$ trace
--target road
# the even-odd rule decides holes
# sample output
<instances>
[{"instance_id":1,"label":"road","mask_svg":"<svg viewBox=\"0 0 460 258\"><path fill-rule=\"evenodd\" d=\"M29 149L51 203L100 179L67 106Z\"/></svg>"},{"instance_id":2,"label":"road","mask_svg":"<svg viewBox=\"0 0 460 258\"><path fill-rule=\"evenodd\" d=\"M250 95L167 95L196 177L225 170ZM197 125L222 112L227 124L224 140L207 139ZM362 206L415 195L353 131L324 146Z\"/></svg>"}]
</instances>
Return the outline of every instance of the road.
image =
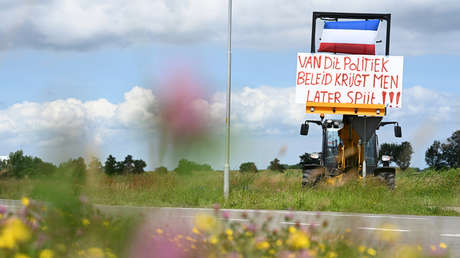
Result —
<instances>
[{"instance_id":1,"label":"road","mask_svg":"<svg viewBox=\"0 0 460 258\"><path fill-rule=\"evenodd\" d=\"M347 213L339 212L323 212L272 210L260 210L222 209L230 214L230 220L245 221L242 215L244 211L250 216L256 215L265 217L269 215L273 217L271 226L291 224L298 222L302 225L307 226L314 224L320 225L325 219L328 223L328 229L337 231L349 229L360 234L365 239L372 239L376 232L389 231L397 232L400 236L400 241L405 243L418 244L424 246L437 245L441 242L445 243L449 248L454 257L460 257L460 217L440 216L424 216L377 214ZM196 214L201 213L213 213L213 209L197 208L168 208L146 207L122 206L96 205L101 211L116 214L132 214L141 213L147 215L151 215L163 221L160 223L181 223L192 224ZM0 205L6 206L9 210L14 211L20 207L20 202L13 200L0 200ZM286 222L284 218L288 215L292 216L292 221ZM393 226L391 228L385 227L388 224Z\"/></svg>"}]
</instances>

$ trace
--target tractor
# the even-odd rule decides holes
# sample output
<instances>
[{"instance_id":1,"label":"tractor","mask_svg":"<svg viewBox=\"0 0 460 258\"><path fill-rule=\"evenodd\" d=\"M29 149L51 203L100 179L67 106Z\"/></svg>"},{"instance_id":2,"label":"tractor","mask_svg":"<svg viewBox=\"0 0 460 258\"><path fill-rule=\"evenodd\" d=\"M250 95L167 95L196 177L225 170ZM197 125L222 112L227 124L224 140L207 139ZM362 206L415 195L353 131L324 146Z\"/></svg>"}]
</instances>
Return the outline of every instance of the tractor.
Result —
<instances>
[{"instance_id":1,"label":"tractor","mask_svg":"<svg viewBox=\"0 0 460 258\"><path fill-rule=\"evenodd\" d=\"M311 153L310 158L315 161L311 164L305 164L302 169L302 187L313 186L317 184L321 179L341 179L344 174L352 174L364 177L371 175L375 176L383 180L393 190L395 186L395 175L396 169L389 166L390 157L383 155L382 160L383 167L379 167L378 152L378 137L376 132L379 128L390 124L394 124L394 131L395 137L402 137L401 127L395 122L382 122L382 117L377 117L350 115L343 115L343 120L335 119L324 119L324 115L320 115L321 120L306 120L301 126L300 135L308 135L310 124L318 125L322 130L322 151L318 153Z\"/></svg>"},{"instance_id":2,"label":"tractor","mask_svg":"<svg viewBox=\"0 0 460 258\"><path fill-rule=\"evenodd\" d=\"M327 103L309 102L307 97L306 113L313 114L320 114L320 120L306 120L301 126L300 135L308 135L310 124L319 126L322 131L322 145L321 152L310 154L312 163L303 165L302 172L302 187L314 186L322 180L337 182L347 175L354 175L364 178L370 175L380 178L393 190L395 186L395 168L389 166L391 157L383 155L381 161L378 160L378 138L376 131L386 125L394 125L394 137L402 137L401 128L396 121L381 121L387 113L387 107L383 104L361 104L357 105L352 103ZM377 19L386 21L386 32L385 55L389 57L390 30L391 14L313 12L311 44L311 53L316 53L316 22L318 18L327 21L336 21L340 19L365 20ZM326 119L324 114L342 115L342 119Z\"/></svg>"}]
</instances>

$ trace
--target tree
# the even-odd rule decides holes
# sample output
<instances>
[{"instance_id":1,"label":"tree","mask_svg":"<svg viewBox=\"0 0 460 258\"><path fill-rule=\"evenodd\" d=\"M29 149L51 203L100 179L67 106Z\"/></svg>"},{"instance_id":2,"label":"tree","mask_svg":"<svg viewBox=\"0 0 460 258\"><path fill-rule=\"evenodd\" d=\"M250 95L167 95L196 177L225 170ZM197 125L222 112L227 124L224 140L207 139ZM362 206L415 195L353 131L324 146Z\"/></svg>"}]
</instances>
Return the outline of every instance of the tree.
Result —
<instances>
[{"instance_id":1,"label":"tree","mask_svg":"<svg viewBox=\"0 0 460 258\"><path fill-rule=\"evenodd\" d=\"M133 161L134 167L132 173L134 173L139 174L144 173L144 169L147 165L146 162L140 159L141 160L135 160Z\"/></svg>"},{"instance_id":2,"label":"tree","mask_svg":"<svg viewBox=\"0 0 460 258\"><path fill-rule=\"evenodd\" d=\"M90 161L88 165L88 169L92 171L101 171L103 168L102 164L98 158L93 156L90 159Z\"/></svg>"},{"instance_id":3,"label":"tree","mask_svg":"<svg viewBox=\"0 0 460 258\"><path fill-rule=\"evenodd\" d=\"M134 161L132 155L127 155L121 165L123 166L118 168L121 169L122 173L127 174L134 173L135 165L134 166ZM142 170L143 172L143 167Z\"/></svg>"},{"instance_id":4,"label":"tree","mask_svg":"<svg viewBox=\"0 0 460 258\"><path fill-rule=\"evenodd\" d=\"M406 142L402 142L401 145L398 146L397 153L396 152L397 155L395 159L395 163L403 170L406 170L410 165L411 157L413 153L413 149L410 143L411 142L404 141Z\"/></svg>"},{"instance_id":5,"label":"tree","mask_svg":"<svg viewBox=\"0 0 460 258\"><path fill-rule=\"evenodd\" d=\"M411 157L413 153L413 149L410 143L410 142L405 141L400 144L391 143L387 143L381 144L379 154L379 160L380 162L382 156L385 155L391 156L394 163L403 170L406 170L410 165Z\"/></svg>"},{"instance_id":6,"label":"tree","mask_svg":"<svg viewBox=\"0 0 460 258\"><path fill-rule=\"evenodd\" d=\"M441 146L443 154L443 158L449 167L454 168L460 167L460 130L458 130L452 134L452 136L447 139L447 143Z\"/></svg>"},{"instance_id":7,"label":"tree","mask_svg":"<svg viewBox=\"0 0 460 258\"><path fill-rule=\"evenodd\" d=\"M270 162L270 164L268 168L268 170L283 172L286 168L281 164L280 165L280 160L276 158L274 160Z\"/></svg>"},{"instance_id":8,"label":"tree","mask_svg":"<svg viewBox=\"0 0 460 258\"><path fill-rule=\"evenodd\" d=\"M429 167L438 170L446 166L445 162L443 160L442 154L441 145L440 141L435 140L431 146L429 147L425 153L425 160Z\"/></svg>"},{"instance_id":9,"label":"tree","mask_svg":"<svg viewBox=\"0 0 460 258\"><path fill-rule=\"evenodd\" d=\"M255 164L256 163L250 162L245 162L240 165L239 171L243 173L246 172L258 172L257 168Z\"/></svg>"},{"instance_id":10,"label":"tree","mask_svg":"<svg viewBox=\"0 0 460 258\"><path fill-rule=\"evenodd\" d=\"M104 170L106 174L111 176L112 175L118 174L117 167L117 162L115 158L111 155L109 155L105 163Z\"/></svg>"},{"instance_id":11,"label":"tree","mask_svg":"<svg viewBox=\"0 0 460 258\"><path fill-rule=\"evenodd\" d=\"M460 167L460 130L458 130L452 134L452 136L447 139L446 143L442 143L442 145L440 141L434 141L432 145L428 148L425 154L425 160L428 165L432 168L437 170L441 169L445 167L455 168Z\"/></svg>"},{"instance_id":12,"label":"tree","mask_svg":"<svg viewBox=\"0 0 460 258\"><path fill-rule=\"evenodd\" d=\"M184 174L193 172L194 171L212 171L212 167L210 165L206 164L201 164L191 161L185 159L181 159L178 163L178 167L175 170L176 172Z\"/></svg>"}]
</instances>

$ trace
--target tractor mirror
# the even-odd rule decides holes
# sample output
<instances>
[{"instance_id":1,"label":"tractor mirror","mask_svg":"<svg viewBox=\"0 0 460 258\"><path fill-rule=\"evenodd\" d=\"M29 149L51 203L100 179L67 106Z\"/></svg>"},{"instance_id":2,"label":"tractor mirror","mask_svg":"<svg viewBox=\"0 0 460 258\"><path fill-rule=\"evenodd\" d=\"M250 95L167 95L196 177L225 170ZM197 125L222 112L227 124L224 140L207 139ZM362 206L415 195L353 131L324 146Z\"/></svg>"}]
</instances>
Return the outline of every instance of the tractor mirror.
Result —
<instances>
[{"instance_id":1,"label":"tractor mirror","mask_svg":"<svg viewBox=\"0 0 460 258\"><path fill-rule=\"evenodd\" d=\"M305 123L301 125L300 134L301 135L306 135L304 136L308 135L309 125Z\"/></svg>"},{"instance_id":2,"label":"tractor mirror","mask_svg":"<svg viewBox=\"0 0 460 258\"><path fill-rule=\"evenodd\" d=\"M395 137L400 138L402 137L402 133L401 128L399 125L397 125L394 127L394 131Z\"/></svg>"}]
</instances>

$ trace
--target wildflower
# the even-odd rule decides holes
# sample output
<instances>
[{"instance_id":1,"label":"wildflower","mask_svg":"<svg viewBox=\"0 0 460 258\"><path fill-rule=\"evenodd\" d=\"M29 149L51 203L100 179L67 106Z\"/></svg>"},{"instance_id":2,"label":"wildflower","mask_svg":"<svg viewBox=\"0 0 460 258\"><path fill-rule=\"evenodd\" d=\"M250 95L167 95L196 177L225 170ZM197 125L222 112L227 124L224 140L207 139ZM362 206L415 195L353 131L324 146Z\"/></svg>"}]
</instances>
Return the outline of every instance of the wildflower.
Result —
<instances>
[{"instance_id":1,"label":"wildflower","mask_svg":"<svg viewBox=\"0 0 460 258\"><path fill-rule=\"evenodd\" d=\"M319 243L318 245L320 250L322 251L320 252L324 252L325 250L325 245L323 243Z\"/></svg>"},{"instance_id":2,"label":"wildflower","mask_svg":"<svg viewBox=\"0 0 460 258\"><path fill-rule=\"evenodd\" d=\"M15 258L29 258L31 257L25 254L20 253L16 253L14 257Z\"/></svg>"},{"instance_id":3,"label":"wildflower","mask_svg":"<svg viewBox=\"0 0 460 258\"><path fill-rule=\"evenodd\" d=\"M229 241L233 241L233 236L229 235L228 236L227 238Z\"/></svg>"},{"instance_id":4,"label":"wildflower","mask_svg":"<svg viewBox=\"0 0 460 258\"><path fill-rule=\"evenodd\" d=\"M157 228L156 231L157 234L159 235L163 234L163 230L161 228Z\"/></svg>"},{"instance_id":5,"label":"wildflower","mask_svg":"<svg viewBox=\"0 0 460 258\"><path fill-rule=\"evenodd\" d=\"M0 248L7 248L11 249L15 247L17 243L22 242L29 240L31 235L29 230L19 218L13 217L7 221L3 230L0 236Z\"/></svg>"},{"instance_id":6,"label":"wildflower","mask_svg":"<svg viewBox=\"0 0 460 258\"><path fill-rule=\"evenodd\" d=\"M358 251L361 253L364 253L366 249L366 247L361 245L358 247Z\"/></svg>"},{"instance_id":7,"label":"wildflower","mask_svg":"<svg viewBox=\"0 0 460 258\"><path fill-rule=\"evenodd\" d=\"M350 233L351 231L350 227L349 229L348 227L345 231L346 233Z\"/></svg>"},{"instance_id":8,"label":"wildflower","mask_svg":"<svg viewBox=\"0 0 460 258\"><path fill-rule=\"evenodd\" d=\"M195 226L196 226L198 230L205 232L209 232L213 229L214 229L217 223L216 224L216 220L213 216L206 214L198 214L195 218Z\"/></svg>"},{"instance_id":9,"label":"wildflower","mask_svg":"<svg viewBox=\"0 0 460 258\"><path fill-rule=\"evenodd\" d=\"M447 247L448 246L444 243L442 241L439 245L441 248L446 249Z\"/></svg>"},{"instance_id":10,"label":"wildflower","mask_svg":"<svg viewBox=\"0 0 460 258\"><path fill-rule=\"evenodd\" d=\"M270 249L269 252L270 255L274 255L276 252L274 249Z\"/></svg>"},{"instance_id":11,"label":"wildflower","mask_svg":"<svg viewBox=\"0 0 460 258\"><path fill-rule=\"evenodd\" d=\"M332 251L328 252L327 257L330 258L337 258L338 256L339 255L335 252Z\"/></svg>"},{"instance_id":12,"label":"wildflower","mask_svg":"<svg viewBox=\"0 0 460 258\"><path fill-rule=\"evenodd\" d=\"M79 256L85 256L86 254L85 250L78 250L77 253Z\"/></svg>"},{"instance_id":13,"label":"wildflower","mask_svg":"<svg viewBox=\"0 0 460 258\"><path fill-rule=\"evenodd\" d=\"M226 229L225 233L229 236L232 236L233 235L233 231L230 229Z\"/></svg>"},{"instance_id":14,"label":"wildflower","mask_svg":"<svg viewBox=\"0 0 460 258\"><path fill-rule=\"evenodd\" d=\"M265 250L269 248L270 246L270 244L266 241L262 241L257 243L256 244L256 248L260 250Z\"/></svg>"},{"instance_id":15,"label":"wildflower","mask_svg":"<svg viewBox=\"0 0 460 258\"><path fill-rule=\"evenodd\" d=\"M200 235L200 231L195 227L193 227L192 232L197 235Z\"/></svg>"},{"instance_id":16,"label":"wildflower","mask_svg":"<svg viewBox=\"0 0 460 258\"><path fill-rule=\"evenodd\" d=\"M296 232L291 234L288 240L287 239L287 244L292 247L292 248L297 250L300 249L305 249L309 247L310 246L310 242L307 235L302 231L298 231Z\"/></svg>"},{"instance_id":17,"label":"wildflower","mask_svg":"<svg viewBox=\"0 0 460 258\"><path fill-rule=\"evenodd\" d=\"M292 226L290 226L288 230L289 230L290 233L294 233L298 230L294 227Z\"/></svg>"},{"instance_id":18,"label":"wildflower","mask_svg":"<svg viewBox=\"0 0 460 258\"><path fill-rule=\"evenodd\" d=\"M284 242L280 239L279 238L276 242L277 247L278 246L281 246L283 243Z\"/></svg>"},{"instance_id":19,"label":"wildflower","mask_svg":"<svg viewBox=\"0 0 460 258\"><path fill-rule=\"evenodd\" d=\"M91 248L90 247L87 251L89 257L96 258L104 258L104 253L102 249L95 247Z\"/></svg>"},{"instance_id":20,"label":"wildflower","mask_svg":"<svg viewBox=\"0 0 460 258\"><path fill-rule=\"evenodd\" d=\"M40 252L39 257L40 258L53 258L54 256L54 252L52 250L48 249L44 249Z\"/></svg>"},{"instance_id":21,"label":"wildflower","mask_svg":"<svg viewBox=\"0 0 460 258\"><path fill-rule=\"evenodd\" d=\"M432 251L436 251L436 246L432 245L431 244L431 249Z\"/></svg>"},{"instance_id":22,"label":"wildflower","mask_svg":"<svg viewBox=\"0 0 460 258\"><path fill-rule=\"evenodd\" d=\"M367 251L368 254L372 256L375 256L376 254L376 250L372 248L369 248Z\"/></svg>"},{"instance_id":23,"label":"wildflower","mask_svg":"<svg viewBox=\"0 0 460 258\"><path fill-rule=\"evenodd\" d=\"M222 217L226 220L228 220L230 216L230 213L227 211L223 211L222 213Z\"/></svg>"},{"instance_id":24,"label":"wildflower","mask_svg":"<svg viewBox=\"0 0 460 258\"><path fill-rule=\"evenodd\" d=\"M23 206L28 207L30 203L30 200L26 197L22 197L21 202Z\"/></svg>"},{"instance_id":25,"label":"wildflower","mask_svg":"<svg viewBox=\"0 0 460 258\"><path fill-rule=\"evenodd\" d=\"M106 220L103 222L103 224L106 228L107 227L110 225L110 222Z\"/></svg>"},{"instance_id":26,"label":"wildflower","mask_svg":"<svg viewBox=\"0 0 460 258\"><path fill-rule=\"evenodd\" d=\"M83 226L87 226L91 223L90 222L88 219L84 218L83 220L82 218L82 222Z\"/></svg>"},{"instance_id":27,"label":"wildflower","mask_svg":"<svg viewBox=\"0 0 460 258\"><path fill-rule=\"evenodd\" d=\"M209 242L214 245L215 244L219 241L218 240L216 236L214 235L210 237Z\"/></svg>"},{"instance_id":28,"label":"wildflower","mask_svg":"<svg viewBox=\"0 0 460 258\"><path fill-rule=\"evenodd\" d=\"M7 210L5 206L1 206L0 204L0 214L4 214L8 211Z\"/></svg>"}]
</instances>

